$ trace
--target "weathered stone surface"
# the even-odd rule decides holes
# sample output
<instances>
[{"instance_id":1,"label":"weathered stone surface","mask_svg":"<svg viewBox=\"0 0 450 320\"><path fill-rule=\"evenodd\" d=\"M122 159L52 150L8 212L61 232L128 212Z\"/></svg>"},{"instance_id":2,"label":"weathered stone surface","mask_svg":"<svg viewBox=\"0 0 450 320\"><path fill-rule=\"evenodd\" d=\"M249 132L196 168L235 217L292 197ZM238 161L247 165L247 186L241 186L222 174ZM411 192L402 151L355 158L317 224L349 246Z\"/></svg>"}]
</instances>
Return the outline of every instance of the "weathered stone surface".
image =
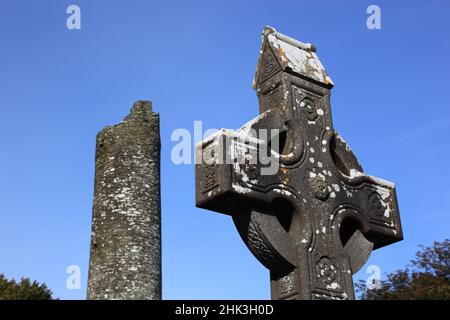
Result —
<instances>
[{"instance_id":1,"label":"weathered stone surface","mask_svg":"<svg viewBox=\"0 0 450 320\"><path fill-rule=\"evenodd\" d=\"M152 112L151 102L138 101L133 106L129 115L118 125L106 127L97 135L95 171L95 184L92 227L91 249L88 286L88 299L161 299L161 229L160 186L160 151L159 114Z\"/></svg>"},{"instance_id":2,"label":"weathered stone surface","mask_svg":"<svg viewBox=\"0 0 450 320\"><path fill-rule=\"evenodd\" d=\"M261 52L253 85L258 94L260 115L237 131L223 130L199 143L196 148L196 206L231 215L244 242L259 261L270 270L272 299L354 299L352 276L367 260L371 251L403 239L395 188L392 183L365 174L349 146L333 128L330 105L330 91L333 85L317 56L313 45L305 44L281 34L269 27L264 30ZM278 164L276 172L269 174L263 172L270 166L266 164L267 156ZM277 135L264 134L264 130L275 130Z\"/></svg>"}]
</instances>

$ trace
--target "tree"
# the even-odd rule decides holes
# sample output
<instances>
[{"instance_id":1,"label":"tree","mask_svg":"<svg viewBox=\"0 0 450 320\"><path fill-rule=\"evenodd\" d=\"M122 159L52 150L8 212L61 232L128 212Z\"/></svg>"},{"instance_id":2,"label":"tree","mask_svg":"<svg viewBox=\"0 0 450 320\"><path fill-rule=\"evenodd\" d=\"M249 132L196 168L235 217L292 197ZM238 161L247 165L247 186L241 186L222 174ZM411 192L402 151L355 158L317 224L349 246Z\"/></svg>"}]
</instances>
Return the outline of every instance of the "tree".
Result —
<instances>
[{"instance_id":1,"label":"tree","mask_svg":"<svg viewBox=\"0 0 450 320\"><path fill-rule=\"evenodd\" d=\"M14 279L9 280L2 274L0 274L0 300L52 300L52 291L47 287L45 283L40 284L36 281L31 282L28 278L22 278L20 282L17 283Z\"/></svg>"},{"instance_id":2,"label":"tree","mask_svg":"<svg viewBox=\"0 0 450 320\"><path fill-rule=\"evenodd\" d=\"M418 299L422 300L431 299L450 299L450 240L447 239L442 242L434 242L432 246L426 247L422 245L412 261L405 268L386 275L386 280L382 280L376 288L371 289L367 288L366 281L360 280L356 285L356 289L361 295L361 299L370 300L407 300Z\"/></svg>"}]
</instances>

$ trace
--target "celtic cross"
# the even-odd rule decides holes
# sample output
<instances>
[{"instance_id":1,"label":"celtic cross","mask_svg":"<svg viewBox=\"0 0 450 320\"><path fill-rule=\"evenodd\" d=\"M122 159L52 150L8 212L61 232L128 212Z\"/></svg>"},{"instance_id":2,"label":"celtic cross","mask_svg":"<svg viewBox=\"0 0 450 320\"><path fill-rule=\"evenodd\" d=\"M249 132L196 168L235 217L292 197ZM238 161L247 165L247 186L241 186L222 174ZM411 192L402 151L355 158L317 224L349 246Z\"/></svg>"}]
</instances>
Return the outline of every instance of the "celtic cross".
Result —
<instances>
[{"instance_id":1,"label":"celtic cross","mask_svg":"<svg viewBox=\"0 0 450 320\"><path fill-rule=\"evenodd\" d=\"M259 261L270 270L272 299L355 299L352 275L358 271L367 260L372 250L403 240L395 189L392 183L365 174L349 146L333 128L330 106L330 91L333 84L315 53L315 47L284 35L267 26L262 34L262 46L253 86L256 90L259 101L259 116L237 131L223 130L196 145L196 206L231 215L244 242ZM277 162L276 171L267 175L268 163L261 160L268 157ZM269 130L277 134L261 134Z\"/></svg>"}]
</instances>

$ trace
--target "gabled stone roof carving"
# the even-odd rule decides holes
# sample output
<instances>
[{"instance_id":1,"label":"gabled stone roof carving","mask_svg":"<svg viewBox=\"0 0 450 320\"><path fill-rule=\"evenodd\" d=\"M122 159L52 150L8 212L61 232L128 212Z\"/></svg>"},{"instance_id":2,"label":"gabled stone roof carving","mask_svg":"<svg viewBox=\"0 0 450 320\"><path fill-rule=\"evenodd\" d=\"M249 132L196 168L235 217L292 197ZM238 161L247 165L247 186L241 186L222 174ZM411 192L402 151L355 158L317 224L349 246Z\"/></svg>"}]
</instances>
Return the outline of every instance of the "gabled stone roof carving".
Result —
<instances>
[{"instance_id":1,"label":"gabled stone roof carving","mask_svg":"<svg viewBox=\"0 0 450 320\"><path fill-rule=\"evenodd\" d=\"M315 46L309 43L304 43L280 33L270 26L264 28L262 35L262 43L255 76L253 82L253 88L256 89L258 85L266 80L281 70L297 74L313 80L320 83L328 88L333 87L333 83L324 68L316 54L316 50Z\"/></svg>"}]
</instances>

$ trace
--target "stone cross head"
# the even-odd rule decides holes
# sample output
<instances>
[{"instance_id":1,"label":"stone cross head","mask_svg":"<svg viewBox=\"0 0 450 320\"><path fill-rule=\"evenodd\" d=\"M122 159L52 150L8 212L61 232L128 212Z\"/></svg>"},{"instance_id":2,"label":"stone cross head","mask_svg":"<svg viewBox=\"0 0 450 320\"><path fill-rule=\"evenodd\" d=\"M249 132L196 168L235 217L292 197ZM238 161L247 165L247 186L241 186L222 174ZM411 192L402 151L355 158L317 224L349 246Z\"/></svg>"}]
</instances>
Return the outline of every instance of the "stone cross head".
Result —
<instances>
[{"instance_id":1,"label":"stone cross head","mask_svg":"<svg viewBox=\"0 0 450 320\"><path fill-rule=\"evenodd\" d=\"M231 215L242 239L257 259L270 270L272 299L355 299L352 276L362 267L373 250L403 239L395 188L392 183L365 174L349 146L333 128L330 106L330 92L333 84L317 56L315 46L297 41L267 26L262 33L262 46L253 85L259 100L259 116L236 131L222 129L196 146L196 203L198 207Z\"/></svg>"}]
</instances>

